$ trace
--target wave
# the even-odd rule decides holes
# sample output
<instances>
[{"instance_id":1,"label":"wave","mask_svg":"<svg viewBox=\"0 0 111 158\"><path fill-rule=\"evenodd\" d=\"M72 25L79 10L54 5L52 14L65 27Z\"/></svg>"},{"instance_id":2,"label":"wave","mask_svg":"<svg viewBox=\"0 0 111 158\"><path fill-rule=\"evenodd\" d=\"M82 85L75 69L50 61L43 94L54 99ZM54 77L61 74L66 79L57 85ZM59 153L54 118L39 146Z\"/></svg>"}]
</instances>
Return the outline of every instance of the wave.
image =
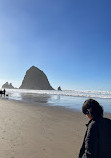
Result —
<instances>
[{"instance_id":1,"label":"wave","mask_svg":"<svg viewBox=\"0 0 111 158\"><path fill-rule=\"evenodd\" d=\"M54 95L61 95L65 96L80 97L95 98L102 98L111 99L111 91L96 91L92 90L94 91L88 90L83 90L85 91L81 90L65 90L61 91L53 90L35 90L19 89L7 89L7 91L6 89L7 93L22 93L35 94Z\"/></svg>"}]
</instances>

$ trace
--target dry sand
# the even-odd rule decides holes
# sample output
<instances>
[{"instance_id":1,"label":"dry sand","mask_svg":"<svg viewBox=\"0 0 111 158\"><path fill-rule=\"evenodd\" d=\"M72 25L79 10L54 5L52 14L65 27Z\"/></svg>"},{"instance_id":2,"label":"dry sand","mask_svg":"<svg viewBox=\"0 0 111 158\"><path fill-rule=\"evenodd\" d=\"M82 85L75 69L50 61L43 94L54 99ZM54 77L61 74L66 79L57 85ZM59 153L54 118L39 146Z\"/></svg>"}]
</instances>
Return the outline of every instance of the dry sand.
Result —
<instances>
[{"instance_id":1,"label":"dry sand","mask_svg":"<svg viewBox=\"0 0 111 158\"><path fill-rule=\"evenodd\" d=\"M18 102L19 101L12 101L0 99L0 158L77 158L78 154L84 135L86 129L85 125L88 121L88 120L85 116L78 112L69 110L59 107L55 107L45 106L44 104L38 103L34 104ZM110 118L111 118L111 115L106 115Z\"/></svg>"}]
</instances>

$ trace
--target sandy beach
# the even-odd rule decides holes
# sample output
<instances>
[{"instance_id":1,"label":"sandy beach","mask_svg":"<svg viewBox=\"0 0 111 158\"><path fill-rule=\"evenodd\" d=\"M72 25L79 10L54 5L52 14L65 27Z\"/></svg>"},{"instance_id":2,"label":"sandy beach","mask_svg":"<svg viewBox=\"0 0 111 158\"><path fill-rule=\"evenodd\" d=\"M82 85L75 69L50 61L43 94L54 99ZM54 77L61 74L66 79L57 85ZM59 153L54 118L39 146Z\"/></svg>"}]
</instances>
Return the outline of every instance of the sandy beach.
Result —
<instances>
[{"instance_id":1,"label":"sandy beach","mask_svg":"<svg viewBox=\"0 0 111 158\"><path fill-rule=\"evenodd\" d=\"M88 121L88 119L81 113L76 111L72 111L64 108L59 107L47 106L41 103L37 103L31 104L18 101L11 101L3 99L0 99L0 157L3 158L77 158L78 154L84 135L86 129L85 125ZM111 118L111 115L107 115L107 117Z\"/></svg>"}]
</instances>

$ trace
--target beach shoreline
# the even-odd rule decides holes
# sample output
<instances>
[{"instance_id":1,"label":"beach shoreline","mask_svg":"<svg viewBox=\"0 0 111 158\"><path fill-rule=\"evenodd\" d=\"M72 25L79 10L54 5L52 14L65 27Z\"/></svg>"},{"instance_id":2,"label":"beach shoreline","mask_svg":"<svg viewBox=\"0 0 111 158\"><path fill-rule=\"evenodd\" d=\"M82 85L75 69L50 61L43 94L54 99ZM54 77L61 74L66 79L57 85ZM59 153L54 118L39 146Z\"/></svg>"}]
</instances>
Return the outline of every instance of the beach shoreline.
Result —
<instances>
[{"instance_id":1,"label":"beach shoreline","mask_svg":"<svg viewBox=\"0 0 111 158\"><path fill-rule=\"evenodd\" d=\"M82 142L86 128L85 125L88 121L88 120L81 112L74 110L73 110L58 106L51 106L47 104L41 103L27 103L20 101L10 100L4 99L0 99L0 142L1 148L0 153L0 157L7 158L53 158L66 158L68 157L73 158L77 158ZM106 117L111 118L111 114L105 114Z\"/></svg>"},{"instance_id":2,"label":"beach shoreline","mask_svg":"<svg viewBox=\"0 0 111 158\"><path fill-rule=\"evenodd\" d=\"M91 98L97 100L103 107L105 112L110 112L111 114L111 93L106 91L87 91L67 90L60 91L54 90L36 90L16 89L6 89L6 99L13 100L24 101L22 102L29 103L45 103L52 106L62 106L67 108L81 111L81 107L83 103L86 99L90 99Z\"/></svg>"}]
</instances>

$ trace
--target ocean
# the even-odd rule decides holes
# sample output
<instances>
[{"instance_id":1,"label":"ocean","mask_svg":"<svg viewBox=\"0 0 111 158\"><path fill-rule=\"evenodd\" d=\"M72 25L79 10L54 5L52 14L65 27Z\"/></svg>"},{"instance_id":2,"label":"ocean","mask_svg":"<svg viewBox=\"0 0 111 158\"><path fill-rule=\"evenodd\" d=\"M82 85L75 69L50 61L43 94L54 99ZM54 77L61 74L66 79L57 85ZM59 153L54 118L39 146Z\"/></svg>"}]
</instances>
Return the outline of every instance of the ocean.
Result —
<instances>
[{"instance_id":1,"label":"ocean","mask_svg":"<svg viewBox=\"0 0 111 158\"><path fill-rule=\"evenodd\" d=\"M65 90L61 91L53 90L29 90L23 89L25 90L19 89L6 89L6 94L8 94L8 96L6 98L10 100L18 100L20 101L37 103L38 102L43 103L47 103L51 106L59 106L67 108L74 110L82 111L81 110L81 109L83 102L87 99L92 98L98 101L103 107L105 112L107 112L111 113L111 91L94 91L84 90L86 91L78 90Z\"/></svg>"}]
</instances>

